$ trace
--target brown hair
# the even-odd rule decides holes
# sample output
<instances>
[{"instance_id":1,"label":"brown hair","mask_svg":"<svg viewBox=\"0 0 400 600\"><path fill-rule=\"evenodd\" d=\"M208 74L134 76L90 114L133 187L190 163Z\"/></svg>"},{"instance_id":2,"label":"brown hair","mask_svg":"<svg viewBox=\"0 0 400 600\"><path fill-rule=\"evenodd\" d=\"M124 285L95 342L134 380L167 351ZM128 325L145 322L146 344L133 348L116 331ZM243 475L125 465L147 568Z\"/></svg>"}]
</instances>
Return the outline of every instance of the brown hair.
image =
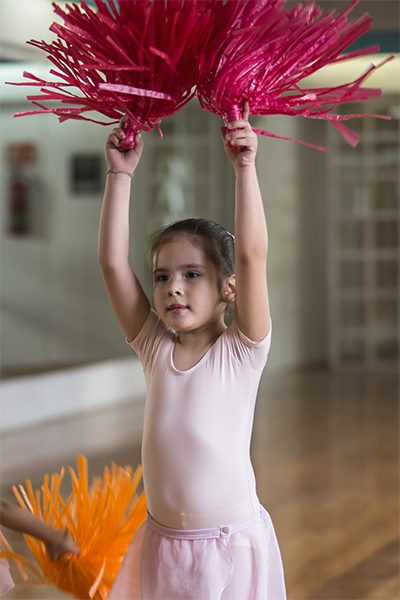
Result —
<instances>
[{"instance_id":1,"label":"brown hair","mask_svg":"<svg viewBox=\"0 0 400 600\"><path fill-rule=\"evenodd\" d=\"M200 242L207 258L216 266L220 281L235 273L234 237L225 229L220 225L210 220L193 218L189 218L175 222L156 232L152 235L149 251L151 261L159 248L164 244L169 242L178 235L183 234L200 238Z\"/></svg>"}]
</instances>

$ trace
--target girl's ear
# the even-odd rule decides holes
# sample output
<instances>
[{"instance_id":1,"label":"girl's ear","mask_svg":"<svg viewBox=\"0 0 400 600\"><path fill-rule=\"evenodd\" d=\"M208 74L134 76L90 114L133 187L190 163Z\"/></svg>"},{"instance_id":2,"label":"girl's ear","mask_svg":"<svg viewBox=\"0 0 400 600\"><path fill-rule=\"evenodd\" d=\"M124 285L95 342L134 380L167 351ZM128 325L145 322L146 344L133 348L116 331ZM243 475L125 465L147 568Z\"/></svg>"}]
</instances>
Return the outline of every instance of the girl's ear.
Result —
<instances>
[{"instance_id":1,"label":"girl's ear","mask_svg":"<svg viewBox=\"0 0 400 600\"><path fill-rule=\"evenodd\" d=\"M235 276L234 274L224 280L223 289L223 301L227 303L227 304L231 303L235 301L235 289L236 281Z\"/></svg>"}]
</instances>

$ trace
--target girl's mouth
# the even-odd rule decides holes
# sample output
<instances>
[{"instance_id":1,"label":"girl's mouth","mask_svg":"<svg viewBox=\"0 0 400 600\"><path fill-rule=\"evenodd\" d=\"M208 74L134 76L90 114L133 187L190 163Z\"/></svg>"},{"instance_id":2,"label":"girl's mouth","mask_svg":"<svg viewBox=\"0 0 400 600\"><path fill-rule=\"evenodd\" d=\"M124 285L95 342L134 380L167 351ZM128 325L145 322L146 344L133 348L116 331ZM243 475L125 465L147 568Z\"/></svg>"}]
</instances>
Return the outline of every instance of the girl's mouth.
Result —
<instances>
[{"instance_id":1,"label":"girl's mouth","mask_svg":"<svg viewBox=\"0 0 400 600\"><path fill-rule=\"evenodd\" d=\"M186 306L178 304L173 304L168 307L168 311L173 313L174 314L181 314L186 308Z\"/></svg>"}]
</instances>

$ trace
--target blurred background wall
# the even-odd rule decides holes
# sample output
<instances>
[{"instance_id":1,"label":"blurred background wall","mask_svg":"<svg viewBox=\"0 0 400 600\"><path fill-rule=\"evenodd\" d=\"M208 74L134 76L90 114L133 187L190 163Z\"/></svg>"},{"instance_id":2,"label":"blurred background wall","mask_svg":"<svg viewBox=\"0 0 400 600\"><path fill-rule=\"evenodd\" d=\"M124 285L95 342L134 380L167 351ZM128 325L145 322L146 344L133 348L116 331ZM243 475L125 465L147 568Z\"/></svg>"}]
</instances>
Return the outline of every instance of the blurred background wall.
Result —
<instances>
[{"instance_id":1,"label":"blurred background wall","mask_svg":"<svg viewBox=\"0 0 400 600\"><path fill-rule=\"evenodd\" d=\"M399 241L398 126L399 58L372 75L367 85L383 88L383 99L373 105L346 108L346 112L374 111L393 116L386 130L366 119L355 126L363 138L357 150L348 149L338 133L326 123L278 116L252 119L253 125L280 135L330 147L328 155L292 142L259 138L258 171L266 210L270 239L268 277L275 336L267 369L275 370L321 366L394 369L398 363L398 255ZM127 345L108 301L97 259L97 235L106 168L103 149L110 127L71 121L61 124L52 114L13 118L14 113L34 108L25 98L34 88L8 86L5 81L21 82L24 69L45 78L49 68L42 53L24 44L27 39L53 39L47 28L55 19L49 0L0 0L0 25L1 229L1 373L4 380L33 373L134 356ZM144 135L145 151L133 182L131 220L132 239L131 260L147 292L152 293L144 266L144 255L150 233L167 222L190 215L216 219L229 229L233 229L233 172L222 147L218 118L201 110L195 99L179 114L163 121L164 140L155 131ZM374 37L384 51L377 61L398 50L399 2L361 0L353 16L367 11L375 18ZM374 282L368 276L371 261L389 262L389 293L379 299L389 301L379 335L392 341L391 350L379 362L373 348ZM343 193L343 181L353 181L348 206L353 206L355 196L371 197L371 187L379 183L375 196L380 199L383 188L388 199L383 208L367 204L360 212L357 206L343 219L334 209ZM350 285L341 296L341 272L357 261L367 278L356 284L357 275L350 274ZM361 74L372 59L366 60L329 75L346 81ZM382 234L389 245L376 246L374 218L390 224ZM350 242L342 242L343 220L351 223ZM342 345L355 348L346 364ZM25 197L25 205L16 207L15 196L18 192ZM322 8L329 9L343 2L321 1ZM327 85L322 74L311 82L316 86ZM336 333L342 329L353 336L350 342ZM347 312L343 321L343 301L347 302Z\"/></svg>"}]
</instances>

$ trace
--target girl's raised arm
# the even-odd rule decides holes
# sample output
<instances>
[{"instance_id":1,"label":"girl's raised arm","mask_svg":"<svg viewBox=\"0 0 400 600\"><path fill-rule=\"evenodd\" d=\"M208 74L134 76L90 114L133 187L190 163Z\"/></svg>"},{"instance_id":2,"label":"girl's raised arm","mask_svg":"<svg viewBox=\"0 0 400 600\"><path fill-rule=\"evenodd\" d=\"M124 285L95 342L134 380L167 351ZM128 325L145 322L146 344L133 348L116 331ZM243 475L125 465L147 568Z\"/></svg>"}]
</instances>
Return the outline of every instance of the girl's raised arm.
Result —
<instances>
[{"instance_id":1,"label":"girl's raised arm","mask_svg":"<svg viewBox=\"0 0 400 600\"><path fill-rule=\"evenodd\" d=\"M263 204L258 182L255 164L255 158L257 150L257 136L252 130L248 121L249 107L247 102L244 108L242 120L231 122L225 130L225 141L235 147L240 147L241 151L237 154L225 144L227 154L234 167L236 176L235 237L236 292L235 297L235 319L240 330L249 338L254 341L262 341L270 330L270 314L267 285L266 267L268 246L268 236Z\"/></svg>"},{"instance_id":2,"label":"girl's raised arm","mask_svg":"<svg viewBox=\"0 0 400 600\"><path fill-rule=\"evenodd\" d=\"M99 259L107 290L115 313L128 341L132 341L136 337L146 320L150 310L150 304L136 276L129 265L129 212L131 177L125 171L133 173L140 159L143 148L143 142L139 133L136 137L136 144L134 149L124 153L118 150L119 142L126 136L122 129L125 118L120 121L120 127L113 130L106 143L106 157L109 169L114 171L107 174L107 179L100 222L99 239Z\"/></svg>"}]
</instances>

